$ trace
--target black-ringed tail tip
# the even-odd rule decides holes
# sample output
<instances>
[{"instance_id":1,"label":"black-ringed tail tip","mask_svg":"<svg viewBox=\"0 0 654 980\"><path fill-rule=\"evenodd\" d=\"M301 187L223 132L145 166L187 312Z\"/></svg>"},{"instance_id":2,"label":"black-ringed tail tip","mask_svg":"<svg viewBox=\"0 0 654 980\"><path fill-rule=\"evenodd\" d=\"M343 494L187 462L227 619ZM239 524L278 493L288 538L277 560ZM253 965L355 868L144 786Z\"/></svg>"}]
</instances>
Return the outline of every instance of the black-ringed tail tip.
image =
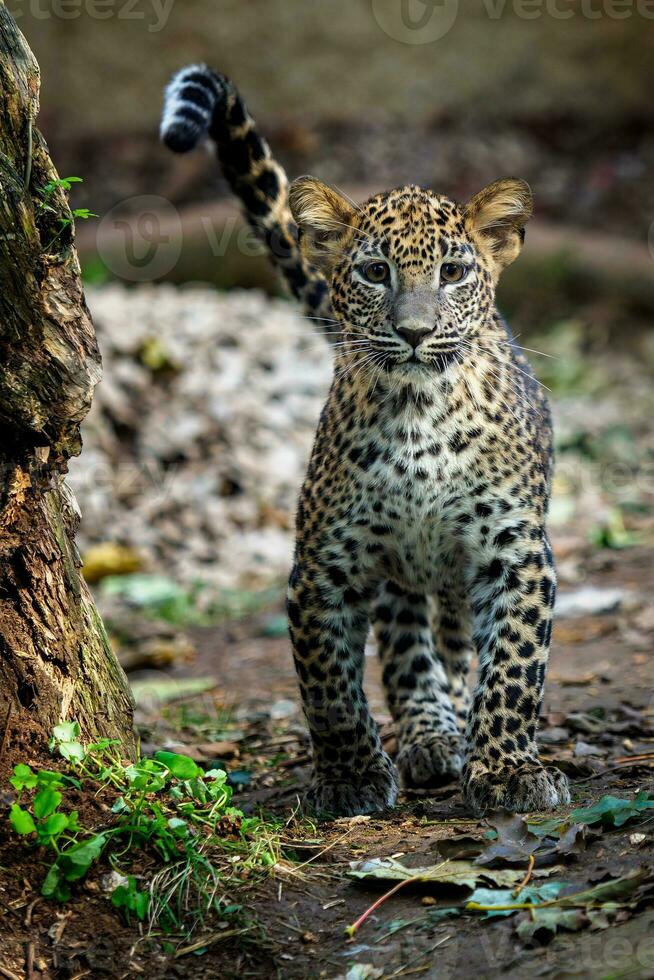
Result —
<instances>
[{"instance_id":1,"label":"black-ringed tail tip","mask_svg":"<svg viewBox=\"0 0 654 980\"><path fill-rule=\"evenodd\" d=\"M212 138L212 123L216 107L224 102L228 83L227 79L203 64L186 66L173 76L164 93L164 103L160 127L160 138L169 149L177 153L186 153L193 149L208 138Z\"/></svg>"}]
</instances>

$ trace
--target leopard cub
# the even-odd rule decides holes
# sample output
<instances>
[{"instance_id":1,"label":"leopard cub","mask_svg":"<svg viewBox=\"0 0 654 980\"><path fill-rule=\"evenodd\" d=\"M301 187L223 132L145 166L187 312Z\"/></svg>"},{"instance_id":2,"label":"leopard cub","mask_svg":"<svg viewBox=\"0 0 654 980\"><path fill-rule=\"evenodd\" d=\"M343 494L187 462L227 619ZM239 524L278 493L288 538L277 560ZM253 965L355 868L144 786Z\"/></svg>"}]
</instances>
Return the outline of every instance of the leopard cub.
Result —
<instances>
[{"instance_id":1,"label":"leopard cub","mask_svg":"<svg viewBox=\"0 0 654 980\"><path fill-rule=\"evenodd\" d=\"M528 185L516 177L497 180L463 204L421 187L407 186L375 195L359 205L312 176L289 184L231 82L201 65L180 72L169 88L161 135L173 149L184 152L206 137L214 141L224 173L303 308L335 337L333 381L320 420L298 507L295 559L288 590L289 627L301 694L313 746L314 772L307 799L315 810L333 814L371 813L395 804L399 777L405 786L431 787L461 775L466 802L476 814L501 807L516 811L543 810L570 801L565 775L538 762L536 732L551 634L556 572L545 526L552 465L550 408L527 362L495 308L495 289L500 274L519 254L533 203ZM371 622L375 630L387 696L400 744L395 767L384 750L363 689L364 648ZM476 688L469 704L467 674L473 651L480 658Z\"/></svg>"}]
</instances>

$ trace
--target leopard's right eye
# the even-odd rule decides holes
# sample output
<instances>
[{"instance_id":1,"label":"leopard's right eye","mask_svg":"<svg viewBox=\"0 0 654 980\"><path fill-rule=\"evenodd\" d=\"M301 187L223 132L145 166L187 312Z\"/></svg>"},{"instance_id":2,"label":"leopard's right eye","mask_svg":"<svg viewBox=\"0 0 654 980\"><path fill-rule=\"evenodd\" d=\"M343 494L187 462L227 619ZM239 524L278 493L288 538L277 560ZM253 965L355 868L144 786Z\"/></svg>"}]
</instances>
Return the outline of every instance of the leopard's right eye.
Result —
<instances>
[{"instance_id":1,"label":"leopard's right eye","mask_svg":"<svg viewBox=\"0 0 654 980\"><path fill-rule=\"evenodd\" d=\"M375 284L384 284L390 280L390 267L386 262L378 261L368 263L362 267L361 271L364 278L369 282Z\"/></svg>"},{"instance_id":2,"label":"leopard's right eye","mask_svg":"<svg viewBox=\"0 0 654 980\"><path fill-rule=\"evenodd\" d=\"M465 277L468 271L466 266L457 262L448 262L441 265L440 274L441 281L447 284L450 284L462 281Z\"/></svg>"}]
</instances>

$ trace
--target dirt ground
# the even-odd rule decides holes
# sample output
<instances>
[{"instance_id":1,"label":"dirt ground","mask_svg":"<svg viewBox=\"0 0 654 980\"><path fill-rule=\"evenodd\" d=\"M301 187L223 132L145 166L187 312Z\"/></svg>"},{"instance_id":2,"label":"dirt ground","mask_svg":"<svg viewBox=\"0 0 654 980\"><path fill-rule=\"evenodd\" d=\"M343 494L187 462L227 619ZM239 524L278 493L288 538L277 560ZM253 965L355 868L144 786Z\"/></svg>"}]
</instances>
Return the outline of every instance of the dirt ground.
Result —
<instances>
[{"instance_id":1,"label":"dirt ground","mask_svg":"<svg viewBox=\"0 0 654 980\"><path fill-rule=\"evenodd\" d=\"M478 822L467 813L456 784L435 792L404 795L395 811L375 817L304 825L300 840L289 826L297 873L272 872L268 880L251 888L245 882L242 896L257 925L240 944L218 926L197 951L188 946L166 956L158 943L125 926L99 885L100 871L62 909L38 897L43 869L2 832L0 839L1 976L38 978L125 977L394 977L416 975L459 978L480 974L489 977L654 977L654 911L651 896L632 908L622 908L609 928L559 933L548 943L524 944L515 934L515 917L486 920L471 916L433 921L433 908L462 904L462 892L407 888L384 903L349 941L344 932L384 890L346 877L350 861L400 855L409 864L436 864L452 853L479 853L493 818ZM586 587L600 589L610 605L612 590L621 589L614 611L563 617L556 630L541 730L542 754L570 773L574 806L587 805L607 793L631 799L637 790L654 787L654 711L651 640L645 629L654 582L651 555L644 547L589 555ZM140 696L139 720L144 752L166 745L209 763L212 754L249 784L234 799L246 812L263 808L286 819L294 812L308 775L307 739L301 723L287 639L279 635L281 608L274 605L252 617L191 633L198 652L190 673L216 683L203 695L173 699L164 707ZM580 888L654 865L654 843L651 820L587 836L584 849L564 856L552 875ZM366 665L369 696L391 751L394 741L381 694L378 664L371 654ZM147 690L152 671L133 675L137 692ZM181 682L190 672L184 665L169 671L169 679Z\"/></svg>"}]
</instances>

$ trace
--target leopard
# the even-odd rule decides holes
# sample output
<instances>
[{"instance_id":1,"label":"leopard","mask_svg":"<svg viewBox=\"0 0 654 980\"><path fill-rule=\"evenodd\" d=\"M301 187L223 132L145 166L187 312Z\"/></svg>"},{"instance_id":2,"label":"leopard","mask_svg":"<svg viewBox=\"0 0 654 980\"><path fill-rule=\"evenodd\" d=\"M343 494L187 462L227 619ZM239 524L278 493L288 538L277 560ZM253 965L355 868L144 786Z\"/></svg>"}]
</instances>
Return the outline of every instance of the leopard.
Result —
<instances>
[{"instance_id":1,"label":"leopard","mask_svg":"<svg viewBox=\"0 0 654 980\"><path fill-rule=\"evenodd\" d=\"M173 152L186 153L202 143L212 146L226 180L295 299L331 344L334 371L297 505L294 559L287 592L288 627L303 709L311 739L312 772L305 805L318 814L349 816L382 812L395 806L400 789L427 792L459 779L466 806L476 815L503 808L513 812L546 811L571 801L564 772L539 760L537 733L551 638L557 575L546 525L553 466L551 408L525 354L498 310L495 291L503 270L519 257L533 208L531 187L519 177L499 178L463 202L410 183L355 202L336 187L308 175L289 182L231 80L203 64L178 71L166 89L160 137ZM376 638L384 687L398 742L395 760L387 754L364 689L365 649L371 627ZM471 694L467 677L475 656L478 674Z\"/></svg>"}]
</instances>

